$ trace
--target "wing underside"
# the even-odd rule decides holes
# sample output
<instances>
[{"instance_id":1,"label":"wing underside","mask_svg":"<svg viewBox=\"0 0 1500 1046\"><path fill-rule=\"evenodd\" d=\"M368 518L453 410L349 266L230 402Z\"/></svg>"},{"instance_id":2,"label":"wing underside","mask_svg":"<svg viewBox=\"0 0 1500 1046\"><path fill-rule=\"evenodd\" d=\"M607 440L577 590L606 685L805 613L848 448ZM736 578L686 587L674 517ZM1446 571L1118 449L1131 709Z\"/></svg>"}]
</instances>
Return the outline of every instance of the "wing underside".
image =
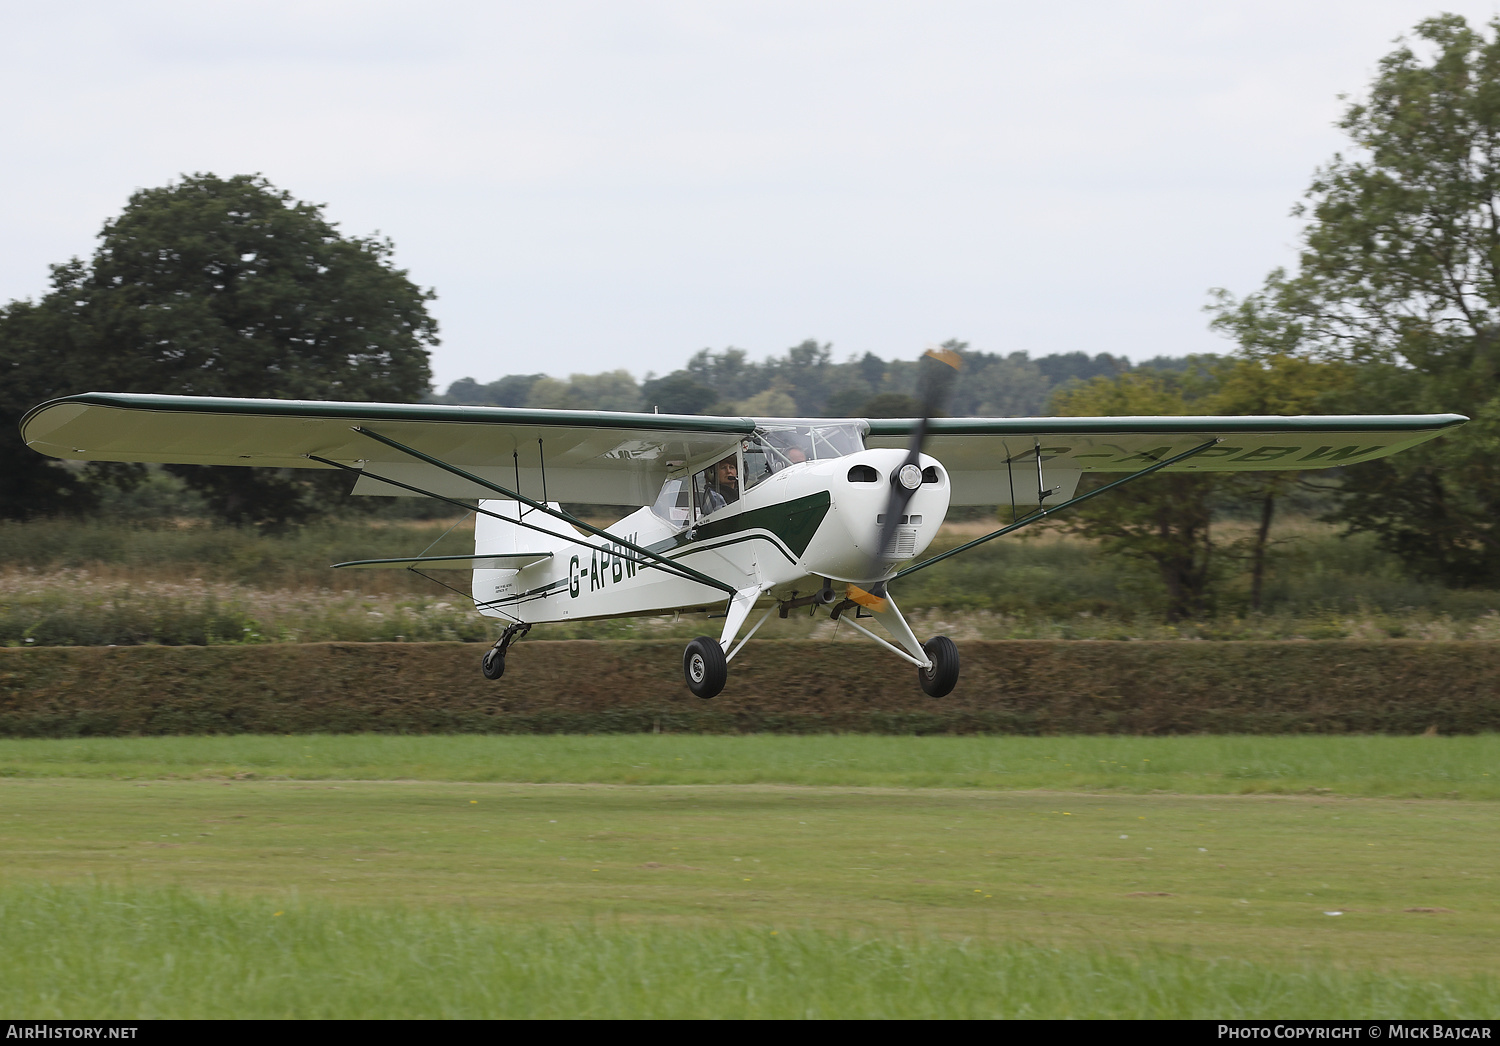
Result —
<instances>
[{"instance_id":1,"label":"wing underside","mask_svg":"<svg viewBox=\"0 0 1500 1046\"><path fill-rule=\"evenodd\" d=\"M494 491L392 448L366 433L383 436L487 480L540 499L620 505L650 505L673 467L726 451L772 419L514 409L421 404L380 404L89 393L41 404L22 419L23 438L34 450L63 459L330 469L314 455L361 471L352 493L399 496L413 493L385 479L451 498L495 497ZM1213 440L1218 444L1172 467L1175 472L1304 470L1346 465L1379 458L1424 442L1468 420L1458 414L1431 415L1259 417L975 418L933 419L925 450L944 463L952 479L952 504L1036 503L1039 493L1070 494L1083 471L1130 473ZM918 423L915 419L880 419L869 422L868 447L906 447Z\"/></svg>"},{"instance_id":2,"label":"wing underside","mask_svg":"<svg viewBox=\"0 0 1500 1046\"><path fill-rule=\"evenodd\" d=\"M374 432L485 479L537 499L644 506L653 502L673 464L724 451L755 430L752 419L405 404L346 403L87 393L35 407L22 421L23 438L32 449L62 459L298 468L332 468L310 458L310 454L362 470L352 493L403 497L413 492L381 481L380 476L449 497L495 497L494 491L390 448L358 430Z\"/></svg>"},{"instance_id":3,"label":"wing underside","mask_svg":"<svg viewBox=\"0 0 1500 1046\"><path fill-rule=\"evenodd\" d=\"M1130 473L1217 439L1219 443L1163 471L1177 472L1274 471L1321 469L1372 460L1412 447L1467 421L1462 415L1437 415L986 419L978 418L933 419L924 449L946 465L953 486L952 504L1036 504L1038 488L1069 496L1084 472ZM867 445L874 447L906 447L917 424L913 419L872 420Z\"/></svg>"}]
</instances>

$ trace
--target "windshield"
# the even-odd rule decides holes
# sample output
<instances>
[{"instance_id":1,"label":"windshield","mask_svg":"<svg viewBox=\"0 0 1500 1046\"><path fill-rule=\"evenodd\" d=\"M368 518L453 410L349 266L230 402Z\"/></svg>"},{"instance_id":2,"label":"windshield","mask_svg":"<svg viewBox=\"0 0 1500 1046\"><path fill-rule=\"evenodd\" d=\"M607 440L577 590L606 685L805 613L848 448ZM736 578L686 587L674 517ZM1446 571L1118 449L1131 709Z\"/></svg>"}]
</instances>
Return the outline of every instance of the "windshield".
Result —
<instances>
[{"instance_id":1,"label":"windshield","mask_svg":"<svg viewBox=\"0 0 1500 1046\"><path fill-rule=\"evenodd\" d=\"M782 422L761 423L755 435L744 443L744 484L747 489L779 471L802 462L838 458L863 450L864 427L856 422Z\"/></svg>"},{"instance_id":2,"label":"windshield","mask_svg":"<svg viewBox=\"0 0 1500 1046\"><path fill-rule=\"evenodd\" d=\"M686 485L682 479L668 479L651 509L659 517L675 526L680 527L687 525L691 517L689 493Z\"/></svg>"}]
</instances>

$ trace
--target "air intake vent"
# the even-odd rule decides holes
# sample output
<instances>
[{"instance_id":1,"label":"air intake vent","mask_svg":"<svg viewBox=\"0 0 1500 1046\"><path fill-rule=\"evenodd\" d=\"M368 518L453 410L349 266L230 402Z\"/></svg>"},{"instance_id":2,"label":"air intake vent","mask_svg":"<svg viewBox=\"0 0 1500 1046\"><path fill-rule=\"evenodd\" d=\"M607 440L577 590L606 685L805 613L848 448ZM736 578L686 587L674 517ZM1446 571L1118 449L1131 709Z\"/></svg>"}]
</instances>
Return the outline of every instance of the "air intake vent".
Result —
<instances>
[{"instance_id":1,"label":"air intake vent","mask_svg":"<svg viewBox=\"0 0 1500 1046\"><path fill-rule=\"evenodd\" d=\"M895 532L890 542L882 552L882 557L893 559L913 558L916 553L917 530L903 527Z\"/></svg>"},{"instance_id":2,"label":"air intake vent","mask_svg":"<svg viewBox=\"0 0 1500 1046\"><path fill-rule=\"evenodd\" d=\"M849 469L848 480L853 483L878 483L879 475L876 469L866 464L856 464Z\"/></svg>"}]
</instances>

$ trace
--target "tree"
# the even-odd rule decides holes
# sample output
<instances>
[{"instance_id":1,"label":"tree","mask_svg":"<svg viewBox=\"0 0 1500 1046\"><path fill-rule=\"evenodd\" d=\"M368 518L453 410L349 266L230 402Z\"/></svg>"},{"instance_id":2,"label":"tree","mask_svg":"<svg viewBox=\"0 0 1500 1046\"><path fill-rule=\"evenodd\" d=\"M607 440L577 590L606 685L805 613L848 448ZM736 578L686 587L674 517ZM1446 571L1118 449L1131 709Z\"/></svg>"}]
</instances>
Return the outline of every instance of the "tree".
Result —
<instances>
[{"instance_id":1,"label":"tree","mask_svg":"<svg viewBox=\"0 0 1500 1046\"><path fill-rule=\"evenodd\" d=\"M527 375L509 375L487 384L482 385L469 376L452 382L443 396L433 397L434 401L468 405L489 405L507 407L525 406L532 387L546 375L538 373Z\"/></svg>"},{"instance_id":2,"label":"tree","mask_svg":"<svg viewBox=\"0 0 1500 1046\"><path fill-rule=\"evenodd\" d=\"M1367 97L1350 105L1340 123L1354 147L1319 171L1296 214L1307 219L1296 271L1272 271L1261 290L1241 300L1218 290L1214 323L1252 355L1274 353L1358 364L1341 406L1372 413L1457 411L1474 418L1458 435L1348 470L1337 515L1351 530L1369 531L1416 570L1455 583L1500 584L1500 192L1500 21L1491 23L1489 38L1452 14L1419 23L1415 45L1404 43L1382 61Z\"/></svg>"},{"instance_id":3,"label":"tree","mask_svg":"<svg viewBox=\"0 0 1500 1046\"><path fill-rule=\"evenodd\" d=\"M80 513L98 507L98 494L80 470L68 467L27 449L21 441L18 425L25 411L57 394L55 362L50 351L59 337L51 321L55 319L28 302L14 302L0 311L0 518L18 519L63 512Z\"/></svg>"},{"instance_id":4,"label":"tree","mask_svg":"<svg viewBox=\"0 0 1500 1046\"><path fill-rule=\"evenodd\" d=\"M546 409L634 411L640 407L640 390L628 370L619 369L594 375L573 374L567 383L544 375L532 384L525 406Z\"/></svg>"},{"instance_id":5,"label":"tree","mask_svg":"<svg viewBox=\"0 0 1500 1046\"><path fill-rule=\"evenodd\" d=\"M961 380L956 387L946 413L956 416L1014 417L1038 415L1044 410L1053 386L1026 352L1016 352L1004 357L980 353L965 353Z\"/></svg>"},{"instance_id":6,"label":"tree","mask_svg":"<svg viewBox=\"0 0 1500 1046\"><path fill-rule=\"evenodd\" d=\"M832 367L831 356L831 345L818 343L815 339L808 339L789 349L784 359L769 361L779 391L795 402L793 413L807 418L821 415L829 394L828 381ZM778 402L762 394L756 401L769 403Z\"/></svg>"},{"instance_id":7,"label":"tree","mask_svg":"<svg viewBox=\"0 0 1500 1046\"><path fill-rule=\"evenodd\" d=\"M857 413L864 418L914 418L921 415L922 405L915 397L902 393L881 393L864 402Z\"/></svg>"},{"instance_id":8,"label":"tree","mask_svg":"<svg viewBox=\"0 0 1500 1046\"><path fill-rule=\"evenodd\" d=\"M1122 555L1149 563L1161 579L1166 595L1166 619L1170 622L1203 616L1210 608L1210 587L1216 563L1212 527L1216 496L1220 482L1218 476L1163 472L1129 484L1059 515L1054 526L1097 541L1105 553ZM1182 375L1170 372L1148 372L1096 378L1063 388L1052 398L1053 411L1062 416L1192 415L1206 391ZM1119 477L1104 474L1085 481L1097 486Z\"/></svg>"},{"instance_id":9,"label":"tree","mask_svg":"<svg viewBox=\"0 0 1500 1046\"><path fill-rule=\"evenodd\" d=\"M1131 369L1130 361L1124 357L1116 357L1107 353L1101 353L1092 358L1079 350L1071 353L1055 354L1037 359L1036 365L1047 380L1054 385L1061 385L1071 381L1085 381L1098 377L1109 377L1124 373Z\"/></svg>"},{"instance_id":10,"label":"tree","mask_svg":"<svg viewBox=\"0 0 1500 1046\"><path fill-rule=\"evenodd\" d=\"M325 219L320 206L294 200L260 176L196 174L169 186L135 192L121 216L105 225L90 263L76 259L52 269L52 291L34 306L12 306L0 331L0 357L35 379L34 363L25 362L25 336L39 346L49 370L47 396L94 390L250 397L396 401L419 399L429 388L428 346L437 345L436 324L425 309L434 294L420 290L390 260L394 247L386 238L345 238ZM237 523L287 523L317 513L320 495L339 483L316 472L282 476L244 469L172 466L224 519Z\"/></svg>"},{"instance_id":11,"label":"tree","mask_svg":"<svg viewBox=\"0 0 1500 1046\"><path fill-rule=\"evenodd\" d=\"M1158 571L1167 594L1168 620L1199 616L1213 608L1216 582L1223 578L1225 561L1248 560L1250 610L1261 609L1271 529L1278 501L1308 476L1304 472L1194 474L1165 472L1125 486L1060 516L1057 526L1099 540L1104 551L1150 562ZM1054 395L1053 407L1059 414L1076 416L1218 414L1241 415L1296 415L1321 413L1337 403L1356 370L1348 365L1273 354L1259 357L1191 356L1165 367L1153 367L1064 387ZM1216 536L1213 524L1220 515L1253 512L1258 525L1248 538L1225 542ZM1097 486L1119 477L1100 474L1084 482Z\"/></svg>"},{"instance_id":12,"label":"tree","mask_svg":"<svg viewBox=\"0 0 1500 1046\"><path fill-rule=\"evenodd\" d=\"M1217 387L1208 402L1209 412L1236 415L1301 415L1322 413L1339 393L1348 388L1353 376L1350 366L1273 353L1265 356L1225 359L1214 369ZM1302 472L1250 472L1222 476L1220 484L1228 498L1252 502L1259 516L1256 530L1249 543L1250 575L1249 609L1259 611L1261 607L1271 528L1278 500L1295 484L1307 482Z\"/></svg>"},{"instance_id":13,"label":"tree","mask_svg":"<svg viewBox=\"0 0 1500 1046\"><path fill-rule=\"evenodd\" d=\"M721 352L704 349L692 355L685 369L696 382L715 390L722 400L731 401L747 398L769 387L771 377L766 367L748 360L746 350L730 347Z\"/></svg>"},{"instance_id":14,"label":"tree","mask_svg":"<svg viewBox=\"0 0 1500 1046\"><path fill-rule=\"evenodd\" d=\"M699 382L689 373L679 370L660 378L650 378L641 385L642 404L656 410L671 414L702 414L721 398L716 390Z\"/></svg>"}]
</instances>

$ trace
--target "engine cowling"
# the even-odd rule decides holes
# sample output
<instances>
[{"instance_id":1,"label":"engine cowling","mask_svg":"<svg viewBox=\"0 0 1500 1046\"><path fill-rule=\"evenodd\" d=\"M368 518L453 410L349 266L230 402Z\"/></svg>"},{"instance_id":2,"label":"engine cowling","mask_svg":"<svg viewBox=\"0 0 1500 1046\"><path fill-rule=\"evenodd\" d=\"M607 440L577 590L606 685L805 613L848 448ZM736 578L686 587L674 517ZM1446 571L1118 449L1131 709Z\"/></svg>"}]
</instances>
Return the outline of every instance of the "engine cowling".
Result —
<instances>
[{"instance_id":1,"label":"engine cowling","mask_svg":"<svg viewBox=\"0 0 1500 1046\"><path fill-rule=\"evenodd\" d=\"M939 530L948 510L951 490L946 469L933 457L921 454L918 464L920 478L885 548L880 548L882 535L887 531L883 515L890 501L892 482L901 482L900 471L908 456L904 450L872 449L818 464L811 473L827 485L830 497L830 512L802 556L804 566L813 574L845 582L880 582L924 552Z\"/></svg>"}]
</instances>

